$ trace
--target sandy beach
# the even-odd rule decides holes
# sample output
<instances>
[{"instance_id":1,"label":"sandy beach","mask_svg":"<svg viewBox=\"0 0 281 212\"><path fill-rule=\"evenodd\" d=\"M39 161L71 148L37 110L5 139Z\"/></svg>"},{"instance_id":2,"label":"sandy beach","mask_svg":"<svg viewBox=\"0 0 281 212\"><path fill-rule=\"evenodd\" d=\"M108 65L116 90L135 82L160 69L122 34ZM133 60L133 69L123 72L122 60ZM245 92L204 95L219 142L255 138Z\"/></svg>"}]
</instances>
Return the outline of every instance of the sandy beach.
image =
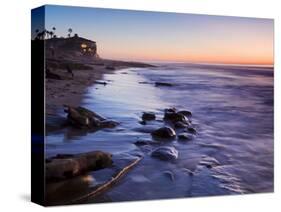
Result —
<instances>
[{"instance_id":1,"label":"sandy beach","mask_svg":"<svg viewBox=\"0 0 281 212\"><path fill-rule=\"evenodd\" d=\"M72 69L73 74L73 78L66 78L61 80L49 78L46 78L46 115L55 115L57 109L61 108L65 105L79 106L84 93L86 88L96 83L108 83L101 80L104 74L112 73L117 70L124 69L130 67L146 67L153 66L148 64L135 62L129 62L109 60L98 59L94 60L93 58L83 58L85 59L72 61L68 60L64 61L64 63L73 64L77 64L77 68ZM55 73L63 75L67 75L67 70L62 68L54 69L54 61L57 63L62 62L57 60L49 60L50 62L47 61L47 67L51 69Z\"/></svg>"}]
</instances>

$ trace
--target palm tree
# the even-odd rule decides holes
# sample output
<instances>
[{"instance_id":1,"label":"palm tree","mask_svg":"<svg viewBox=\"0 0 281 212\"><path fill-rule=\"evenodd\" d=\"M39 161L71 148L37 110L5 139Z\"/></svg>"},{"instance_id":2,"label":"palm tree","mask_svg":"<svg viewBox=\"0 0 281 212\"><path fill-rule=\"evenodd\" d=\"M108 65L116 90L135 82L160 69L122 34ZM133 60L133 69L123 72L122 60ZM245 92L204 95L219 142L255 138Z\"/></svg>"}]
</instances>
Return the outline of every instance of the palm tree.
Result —
<instances>
[{"instance_id":1,"label":"palm tree","mask_svg":"<svg viewBox=\"0 0 281 212\"><path fill-rule=\"evenodd\" d=\"M52 28L53 32L53 35L55 35L56 27L54 27Z\"/></svg>"},{"instance_id":2,"label":"palm tree","mask_svg":"<svg viewBox=\"0 0 281 212\"><path fill-rule=\"evenodd\" d=\"M71 37L72 29L70 28L69 27L68 32L69 32L68 37Z\"/></svg>"},{"instance_id":3,"label":"palm tree","mask_svg":"<svg viewBox=\"0 0 281 212\"><path fill-rule=\"evenodd\" d=\"M49 32L51 38L53 38L54 32L52 31Z\"/></svg>"}]
</instances>

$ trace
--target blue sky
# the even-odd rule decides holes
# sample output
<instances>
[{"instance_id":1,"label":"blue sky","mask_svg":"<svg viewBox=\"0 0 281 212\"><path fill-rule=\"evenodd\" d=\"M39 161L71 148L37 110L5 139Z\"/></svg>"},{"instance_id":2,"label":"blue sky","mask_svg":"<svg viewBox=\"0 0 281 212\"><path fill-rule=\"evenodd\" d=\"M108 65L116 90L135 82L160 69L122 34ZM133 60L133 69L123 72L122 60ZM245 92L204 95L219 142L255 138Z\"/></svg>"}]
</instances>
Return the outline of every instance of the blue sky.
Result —
<instances>
[{"instance_id":1,"label":"blue sky","mask_svg":"<svg viewBox=\"0 0 281 212\"><path fill-rule=\"evenodd\" d=\"M74 33L78 33L78 35L96 41L98 45L98 51L101 56L106 58L136 60L204 62L241 63L273 63L273 20L269 19L242 18L238 17L214 16L187 14L123 10L77 7L55 6L46 6L46 20L45 24L47 29L56 28L56 35L67 37L67 28L72 28Z\"/></svg>"}]
</instances>

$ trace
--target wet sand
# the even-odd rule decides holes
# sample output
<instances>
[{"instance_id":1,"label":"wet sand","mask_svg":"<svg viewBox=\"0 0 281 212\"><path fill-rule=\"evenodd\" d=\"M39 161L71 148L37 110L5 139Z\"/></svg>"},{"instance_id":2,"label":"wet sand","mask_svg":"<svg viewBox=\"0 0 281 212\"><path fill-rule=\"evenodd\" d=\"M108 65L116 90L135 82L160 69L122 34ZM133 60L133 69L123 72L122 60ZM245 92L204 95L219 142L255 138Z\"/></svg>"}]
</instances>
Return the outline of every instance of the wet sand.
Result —
<instances>
[{"instance_id":1,"label":"wet sand","mask_svg":"<svg viewBox=\"0 0 281 212\"><path fill-rule=\"evenodd\" d=\"M94 60L87 59L80 61L63 61L65 63L77 64L81 65L82 63L86 68L80 67L82 68L72 69L73 79L67 79L61 80L46 78L45 88L46 108L46 115L57 115L57 110L62 109L63 105L79 106L83 96L87 88L95 83L103 82L102 79L104 74L112 73L117 70L124 69L130 67L146 67L153 66L148 64L135 62L130 62L107 60ZM59 68L55 70L53 67L52 72L62 74L66 74L68 70ZM57 60L60 64L62 61ZM47 61L47 66L48 68L48 59Z\"/></svg>"}]
</instances>

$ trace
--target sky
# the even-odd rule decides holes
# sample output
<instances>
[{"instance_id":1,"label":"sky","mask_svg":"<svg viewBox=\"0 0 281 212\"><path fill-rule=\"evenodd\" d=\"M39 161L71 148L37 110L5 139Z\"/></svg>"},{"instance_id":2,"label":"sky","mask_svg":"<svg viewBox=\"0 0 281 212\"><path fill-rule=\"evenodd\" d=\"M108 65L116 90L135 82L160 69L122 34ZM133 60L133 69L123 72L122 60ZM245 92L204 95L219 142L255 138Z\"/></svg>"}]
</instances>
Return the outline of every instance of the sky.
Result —
<instances>
[{"instance_id":1,"label":"sky","mask_svg":"<svg viewBox=\"0 0 281 212\"><path fill-rule=\"evenodd\" d=\"M215 16L175 13L154 12L123 10L92 8L55 6L45 6L45 26L49 31L52 27L56 27L56 34L59 36L67 36L67 29L72 28L74 33L97 42L98 49L98 53L102 58L128 60L143 61L147 61L211 63L246 64L273 64L274 52L274 23L273 19L248 18L237 17ZM36 26L36 22L32 26L33 30Z\"/></svg>"}]
</instances>

